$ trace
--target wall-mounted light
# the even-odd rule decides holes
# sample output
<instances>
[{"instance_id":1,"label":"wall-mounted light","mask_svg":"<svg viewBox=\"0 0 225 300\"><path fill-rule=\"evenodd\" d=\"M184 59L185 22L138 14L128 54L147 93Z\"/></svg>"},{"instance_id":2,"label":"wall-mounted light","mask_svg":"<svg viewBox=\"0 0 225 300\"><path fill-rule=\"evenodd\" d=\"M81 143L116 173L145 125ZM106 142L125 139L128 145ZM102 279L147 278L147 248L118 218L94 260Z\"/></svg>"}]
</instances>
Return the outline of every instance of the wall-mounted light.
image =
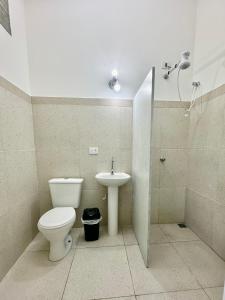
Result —
<instances>
[{"instance_id":1,"label":"wall-mounted light","mask_svg":"<svg viewBox=\"0 0 225 300\"><path fill-rule=\"evenodd\" d=\"M116 92L119 92L121 90L121 86L118 79L118 72L115 68L112 72L112 78L109 82L108 84L110 88L111 89Z\"/></svg>"}]
</instances>

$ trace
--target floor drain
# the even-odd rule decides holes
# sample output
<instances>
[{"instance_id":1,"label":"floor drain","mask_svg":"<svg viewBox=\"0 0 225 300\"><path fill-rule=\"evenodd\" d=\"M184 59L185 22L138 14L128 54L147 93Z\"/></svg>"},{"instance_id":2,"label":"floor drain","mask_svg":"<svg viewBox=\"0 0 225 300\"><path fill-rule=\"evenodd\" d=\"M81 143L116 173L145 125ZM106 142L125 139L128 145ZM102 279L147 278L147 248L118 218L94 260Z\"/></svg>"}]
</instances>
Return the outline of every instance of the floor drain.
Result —
<instances>
[{"instance_id":1,"label":"floor drain","mask_svg":"<svg viewBox=\"0 0 225 300\"><path fill-rule=\"evenodd\" d=\"M181 228L185 228L188 227L184 224L176 224Z\"/></svg>"}]
</instances>

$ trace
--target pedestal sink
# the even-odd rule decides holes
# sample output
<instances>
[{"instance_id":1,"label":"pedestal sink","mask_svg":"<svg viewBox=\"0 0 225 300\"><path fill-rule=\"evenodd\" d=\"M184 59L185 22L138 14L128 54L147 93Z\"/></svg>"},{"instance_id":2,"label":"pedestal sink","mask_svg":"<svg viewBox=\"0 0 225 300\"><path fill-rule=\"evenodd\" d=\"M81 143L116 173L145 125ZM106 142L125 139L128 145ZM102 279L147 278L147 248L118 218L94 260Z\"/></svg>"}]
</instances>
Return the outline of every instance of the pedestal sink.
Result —
<instances>
[{"instance_id":1,"label":"pedestal sink","mask_svg":"<svg viewBox=\"0 0 225 300\"><path fill-rule=\"evenodd\" d=\"M103 185L108 187L108 232L110 236L116 235L118 232L118 187L123 185L129 181L131 177L131 176L125 173L118 173L117 172L113 174L109 173L98 173L95 177L98 182Z\"/></svg>"}]
</instances>

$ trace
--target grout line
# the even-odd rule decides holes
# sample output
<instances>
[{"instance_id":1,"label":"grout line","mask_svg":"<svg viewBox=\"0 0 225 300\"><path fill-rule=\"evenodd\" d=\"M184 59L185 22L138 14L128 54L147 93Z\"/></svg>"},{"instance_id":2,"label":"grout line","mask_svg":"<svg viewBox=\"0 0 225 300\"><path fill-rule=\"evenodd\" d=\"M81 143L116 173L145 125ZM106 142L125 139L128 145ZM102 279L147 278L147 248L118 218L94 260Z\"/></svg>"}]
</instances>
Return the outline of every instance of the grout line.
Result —
<instances>
[{"instance_id":1,"label":"grout line","mask_svg":"<svg viewBox=\"0 0 225 300\"><path fill-rule=\"evenodd\" d=\"M77 248L71 248L71 249L70 251L74 249L74 253L72 261L68 272L65 284L63 290L61 300L63 300L64 295L66 288L66 286L68 282L69 276L71 272L72 267L75 257L77 250ZM77 242L78 241L80 234L80 232L77 238Z\"/></svg>"},{"instance_id":2,"label":"grout line","mask_svg":"<svg viewBox=\"0 0 225 300\"><path fill-rule=\"evenodd\" d=\"M131 280L134 294L135 296L135 290L134 283L131 271L131 269L128 256L127 250L127 246L125 244L124 235L122 230L122 236L124 244L125 251L126 255L127 261L128 266Z\"/></svg>"},{"instance_id":3,"label":"grout line","mask_svg":"<svg viewBox=\"0 0 225 300\"><path fill-rule=\"evenodd\" d=\"M208 286L206 287L202 288L204 289L217 288L224 288L224 286Z\"/></svg>"},{"instance_id":4,"label":"grout line","mask_svg":"<svg viewBox=\"0 0 225 300\"><path fill-rule=\"evenodd\" d=\"M209 296L205 290L204 288L203 291L206 296L209 300L211 300L210 296Z\"/></svg>"},{"instance_id":5,"label":"grout line","mask_svg":"<svg viewBox=\"0 0 225 300\"><path fill-rule=\"evenodd\" d=\"M202 285L196 277L191 268L186 262L184 259L179 253L174 245L175 244L177 243L171 243L172 246L175 251L180 258L183 262L184 264L187 268L196 281L199 286L203 289L203 286Z\"/></svg>"},{"instance_id":6,"label":"grout line","mask_svg":"<svg viewBox=\"0 0 225 300\"><path fill-rule=\"evenodd\" d=\"M184 292L195 291L200 291L205 289L202 288L193 288L189 289L181 290L165 291L157 293L156 292L154 293L145 293L137 294L134 296L140 296L155 295L160 295L174 293Z\"/></svg>"},{"instance_id":7,"label":"grout line","mask_svg":"<svg viewBox=\"0 0 225 300\"><path fill-rule=\"evenodd\" d=\"M154 245L165 244L169 244L184 243L189 243L198 242L201 240L192 240L188 241L172 241L158 242L151 242L150 245Z\"/></svg>"},{"instance_id":8,"label":"grout line","mask_svg":"<svg viewBox=\"0 0 225 300\"><path fill-rule=\"evenodd\" d=\"M97 246L91 246L87 247L89 246L84 247L86 246L83 247L79 246L75 248L78 250L82 249L86 249L101 248L105 248L118 247L122 247L126 245L123 244L119 244L115 245L111 245Z\"/></svg>"},{"instance_id":9,"label":"grout line","mask_svg":"<svg viewBox=\"0 0 225 300\"><path fill-rule=\"evenodd\" d=\"M133 297L136 299L135 295L131 295L127 296L128 295L124 296L114 296L116 297L112 296L114 297L100 298L94 298L89 300L104 300L111 299L109 300L114 299L124 299L128 298Z\"/></svg>"}]
</instances>

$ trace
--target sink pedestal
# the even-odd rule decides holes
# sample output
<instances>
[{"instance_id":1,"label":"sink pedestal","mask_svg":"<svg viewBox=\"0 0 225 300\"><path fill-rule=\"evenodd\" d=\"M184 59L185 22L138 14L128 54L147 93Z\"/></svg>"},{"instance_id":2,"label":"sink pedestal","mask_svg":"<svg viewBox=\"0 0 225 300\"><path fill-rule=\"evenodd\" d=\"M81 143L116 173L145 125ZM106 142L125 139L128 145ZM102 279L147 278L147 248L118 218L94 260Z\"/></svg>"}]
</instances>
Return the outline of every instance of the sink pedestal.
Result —
<instances>
[{"instance_id":1,"label":"sink pedestal","mask_svg":"<svg viewBox=\"0 0 225 300\"><path fill-rule=\"evenodd\" d=\"M118 186L109 186L108 189L108 234L111 236L117 235L118 231Z\"/></svg>"},{"instance_id":2,"label":"sink pedestal","mask_svg":"<svg viewBox=\"0 0 225 300\"><path fill-rule=\"evenodd\" d=\"M127 183L130 180L131 176L125 173L118 172L112 173L107 172L105 173L97 173L95 177L99 183L103 185L108 187L108 233L111 237L118 234L118 187L123 185Z\"/></svg>"}]
</instances>

